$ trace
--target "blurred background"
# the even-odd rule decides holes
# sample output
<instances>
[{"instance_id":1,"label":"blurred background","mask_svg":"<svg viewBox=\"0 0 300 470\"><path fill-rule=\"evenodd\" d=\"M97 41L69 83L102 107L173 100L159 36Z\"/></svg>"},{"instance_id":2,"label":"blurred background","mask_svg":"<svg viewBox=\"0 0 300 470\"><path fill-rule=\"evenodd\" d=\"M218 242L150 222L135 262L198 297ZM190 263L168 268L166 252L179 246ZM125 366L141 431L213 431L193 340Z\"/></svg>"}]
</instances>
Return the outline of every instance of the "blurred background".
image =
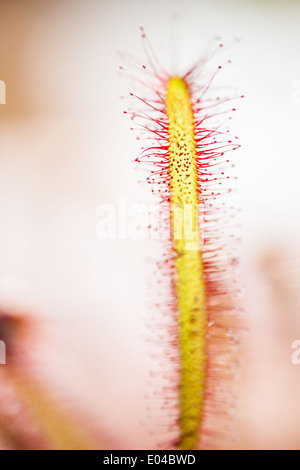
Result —
<instances>
[{"instance_id":1,"label":"blurred background","mask_svg":"<svg viewBox=\"0 0 300 470\"><path fill-rule=\"evenodd\" d=\"M218 35L225 44L233 45L222 54L233 62L220 78L220 83L233 87L247 96L239 103L231 127L233 134L239 136L242 146L236 157L236 198L241 226L240 274L244 288L244 320L249 332L241 353L240 392L238 415L238 447L246 449L300 449L300 366L291 364L292 342L300 338L299 304L300 300L299 136L300 104L300 3L292 0L211 0L153 0L149 2L134 0L9 0L0 0L0 78L6 85L6 104L0 104L0 311L9 314L25 314L39 330L38 339L29 339L22 358L62 404L84 418L102 448L139 449L155 448L162 437L148 432L145 401L154 360L149 354L147 323L153 273L152 254L156 249L150 240L98 240L96 208L102 203L118 204L120 195L132 202L142 202L149 198L149 188L139 184L132 160L139 154L139 147L123 114L124 104L119 97L131 91L131 81L118 75L120 60L116 52L122 50L144 57L138 26L143 25L154 49L167 69L183 71L208 50L211 39ZM1 413L18 422L19 408L2 408ZM9 375L9 363L0 370Z\"/></svg>"}]
</instances>

